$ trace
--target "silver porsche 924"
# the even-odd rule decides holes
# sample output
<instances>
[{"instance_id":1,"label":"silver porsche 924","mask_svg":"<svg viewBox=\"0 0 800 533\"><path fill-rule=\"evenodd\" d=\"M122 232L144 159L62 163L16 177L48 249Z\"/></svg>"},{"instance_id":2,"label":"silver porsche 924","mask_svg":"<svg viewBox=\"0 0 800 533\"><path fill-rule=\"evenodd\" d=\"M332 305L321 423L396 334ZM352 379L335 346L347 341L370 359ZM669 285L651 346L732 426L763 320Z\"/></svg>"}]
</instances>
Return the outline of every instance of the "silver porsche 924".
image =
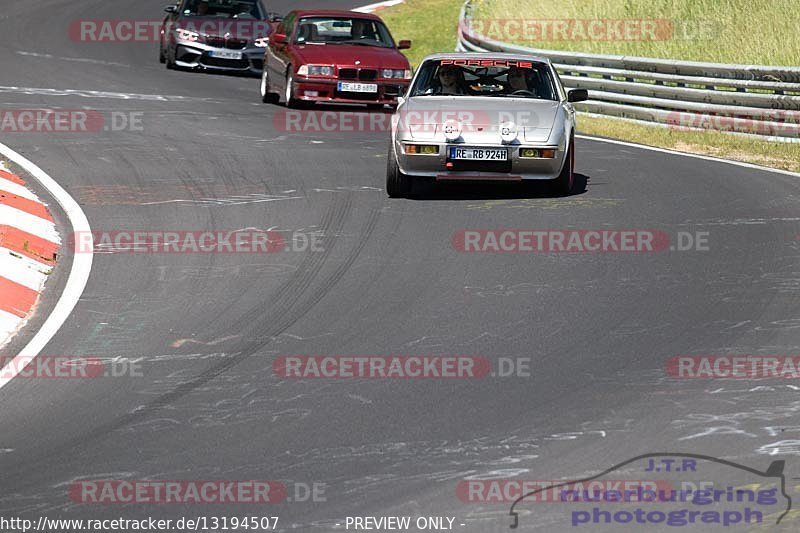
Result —
<instances>
[{"instance_id":1,"label":"silver porsche 924","mask_svg":"<svg viewBox=\"0 0 800 533\"><path fill-rule=\"evenodd\" d=\"M494 181L549 180L560 194L567 194L573 189L575 112L572 103L586 100L589 96L585 89L565 90L549 59L513 54L487 53L456 53L427 56L422 62L392 121L392 133L387 166L387 192L390 197L402 197L410 194L414 178L425 178L437 180Z\"/></svg>"}]
</instances>

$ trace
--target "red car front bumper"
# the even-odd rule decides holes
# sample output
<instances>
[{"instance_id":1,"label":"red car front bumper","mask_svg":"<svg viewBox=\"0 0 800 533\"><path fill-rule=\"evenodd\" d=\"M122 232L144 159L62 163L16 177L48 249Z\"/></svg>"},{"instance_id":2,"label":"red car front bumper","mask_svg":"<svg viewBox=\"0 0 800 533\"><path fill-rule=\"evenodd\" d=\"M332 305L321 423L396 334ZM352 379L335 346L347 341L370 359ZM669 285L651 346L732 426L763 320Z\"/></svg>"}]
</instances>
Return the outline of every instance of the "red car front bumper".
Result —
<instances>
[{"instance_id":1,"label":"red car front bumper","mask_svg":"<svg viewBox=\"0 0 800 533\"><path fill-rule=\"evenodd\" d=\"M342 92L338 90L338 80L334 79L330 80L295 78L293 86L294 97L299 100L313 102L351 103L360 104L373 104L396 105L398 96L408 88L411 80L397 80L368 82L377 84L378 88L377 93L364 93Z\"/></svg>"}]
</instances>

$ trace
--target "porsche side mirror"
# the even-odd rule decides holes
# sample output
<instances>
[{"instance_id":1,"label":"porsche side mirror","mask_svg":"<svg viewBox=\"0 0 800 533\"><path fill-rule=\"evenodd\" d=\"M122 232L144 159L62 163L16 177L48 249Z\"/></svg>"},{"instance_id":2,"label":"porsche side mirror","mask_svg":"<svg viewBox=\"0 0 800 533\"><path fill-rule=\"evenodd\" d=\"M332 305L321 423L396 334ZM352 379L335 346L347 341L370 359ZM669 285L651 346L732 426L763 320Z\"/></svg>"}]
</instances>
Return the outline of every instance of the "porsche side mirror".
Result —
<instances>
[{"instance_id":1,"label":"porsche side mirror","mask_svg":"<svg viewBox=\"0 0 800 533\"><path fill-rule=\"evenodd\" d=\"M398 50L410 49L412 45L412 41L410 40L400 40L398 44Z\"/></svg>"},{"instance_id":2,"label":"porsche side mirror","mask_svg":"<svg viewBox=\"0 0 800 533\"><path fill-rule=\"evenodd\" d=\"M574 103L588 100L588 90L584 89L572 89L568 91L567 97L569 103Z\"/></svg>"},{"instance_id":3,"label":"porsche side mirror","mask_svg":"<svg viewBox=\"0 0 800 533\"><path fill-rule=\"evenodd\" d=\"M165 7L164 10L166 13L170 13L173 14L178 12L178 10L177 6L173 5L172 5Z\"/></svg>"}]
</instances>

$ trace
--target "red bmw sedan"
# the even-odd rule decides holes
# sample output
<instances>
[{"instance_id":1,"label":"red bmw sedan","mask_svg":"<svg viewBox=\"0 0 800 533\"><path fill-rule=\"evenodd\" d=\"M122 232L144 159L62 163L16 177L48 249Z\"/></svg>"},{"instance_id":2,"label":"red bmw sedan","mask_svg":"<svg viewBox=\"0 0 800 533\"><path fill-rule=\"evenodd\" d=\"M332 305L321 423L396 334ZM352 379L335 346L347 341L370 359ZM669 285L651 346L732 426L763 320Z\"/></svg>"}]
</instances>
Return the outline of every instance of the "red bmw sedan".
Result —
<instances>
[{"instance_id":1,"label":"red bmw sedan","mask_svg":"<svg viewBox=\"0 0 800 533\"><path fill-rule=\"evenodd\" d=\"M397 98L404 93L410 82L412 74L409 62L399 50L411 48L410 40L396 43L384 23L376 15L334 10L295 10L288 14L277 26L269 38L265 53L261 87L262 100L266 103L276 103L282 99L290 107L297 107L305 103L323 102L365 104L371 108L380 109L386 105L397 106Z\"/></svg>"}]
</instances>

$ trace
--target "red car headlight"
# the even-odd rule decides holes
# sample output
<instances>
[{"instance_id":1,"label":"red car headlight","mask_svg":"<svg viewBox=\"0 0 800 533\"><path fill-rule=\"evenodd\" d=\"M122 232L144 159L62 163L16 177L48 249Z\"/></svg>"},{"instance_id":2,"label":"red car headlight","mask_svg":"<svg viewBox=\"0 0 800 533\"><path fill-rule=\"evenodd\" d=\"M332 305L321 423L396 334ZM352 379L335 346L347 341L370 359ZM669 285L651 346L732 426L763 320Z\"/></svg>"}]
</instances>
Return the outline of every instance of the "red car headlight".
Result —
<instances>
[{"instance_id":1,"label":"red car headlight","mask_svg":"<svg viewBox=\"0 0 800 533\"><path fill-rule=\"evenodd\" d=\"M411 70L403 69L383 69L381 72L383 79L411 79L412 75Z\"/></svg>"},{"instance_id":2,"label":"red car headlight","mask_svg":"<svg viewBox=\"0 0 800 533\"><path fill-rule=\"evenodd\" d=\"M335 70L333 66L325 65L302 65L298 70L298 75L305 76L328 77L333 77Z\"/></svg>"}]
</instances>

